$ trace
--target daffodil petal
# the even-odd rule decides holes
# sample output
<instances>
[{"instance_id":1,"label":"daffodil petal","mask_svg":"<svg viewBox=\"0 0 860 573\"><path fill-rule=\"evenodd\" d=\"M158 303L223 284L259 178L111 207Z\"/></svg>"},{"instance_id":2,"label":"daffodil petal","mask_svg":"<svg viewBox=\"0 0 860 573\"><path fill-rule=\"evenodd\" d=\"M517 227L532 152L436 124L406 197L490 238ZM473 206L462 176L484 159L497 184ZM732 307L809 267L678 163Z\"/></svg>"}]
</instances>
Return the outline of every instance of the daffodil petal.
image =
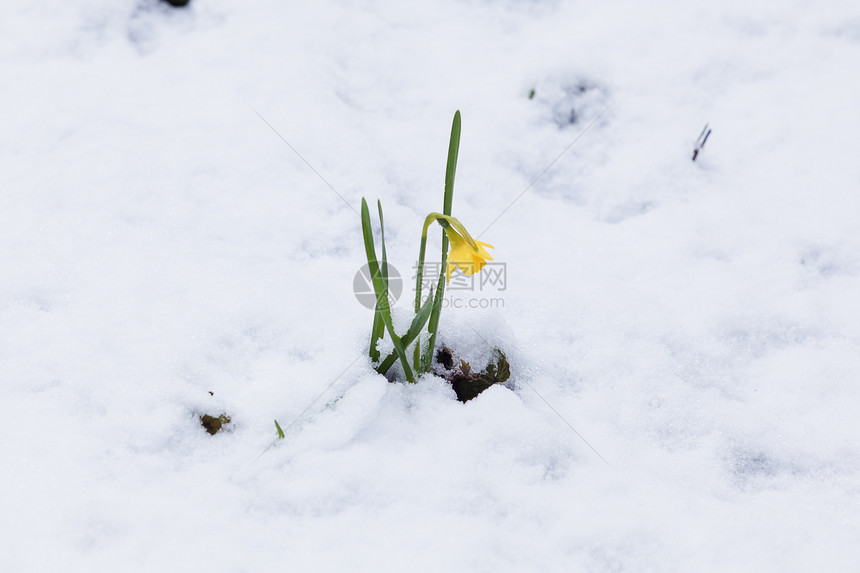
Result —
<instances>
[{"instance_id":1,"label":"daffodil petal","mask_svg":"<svg viewBox=\"0 0 860 573\"><path fill-rule=\"evenodd\" d=\"M448 257L448 265L446 271L447 282L449 282L455 268L459 268L462 273L466 275L472 275L477 273L487 264L487 260L493 260L492 256L483 247L494 248L493 246L487 243L475 241L475 248L461 235L451 228L446 228L446 232L449 238L451 246Z\"/></svg>"}]
</instances>

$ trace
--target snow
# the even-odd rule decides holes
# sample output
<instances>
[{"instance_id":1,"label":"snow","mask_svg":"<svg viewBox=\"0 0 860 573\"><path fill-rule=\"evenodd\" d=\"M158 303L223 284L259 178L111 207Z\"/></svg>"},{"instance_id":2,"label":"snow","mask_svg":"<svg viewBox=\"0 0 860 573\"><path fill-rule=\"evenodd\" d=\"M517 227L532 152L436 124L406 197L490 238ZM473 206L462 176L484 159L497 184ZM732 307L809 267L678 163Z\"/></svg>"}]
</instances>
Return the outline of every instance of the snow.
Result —
<instances>
[{"instance_id":1,"label":"snow","mask_svg":"<svg viewBox=\"0 0 860 573\"><path fill-rule=\"evenodd\" d=\"M0 406L4 429L0 447L0 571L200 570L243 571L847 571L860 569L860 383L860 202L856 136L860 131L860 11L855 2L591 3L571 2L327 2L308 7L266 0L253 3L195 0L179 11L151 0L48 0L0 7L0 326ZM440 338L481 364L497 345L511 358L512 380L462 405L446 383L428 374L415 385L393 384L374 372L365 354L372 316L352 295L353 275L365 261L357 212L362 197L384 203L388 255L407 280L397 320L409 322L410 276L424 216L440 207L450 122L456 108L464 118L453 213L505 263L508 279L501 308L445 308ZM199 414L229 414L230 428L210 437L199 424ZM694 140L706 122L714 130L696 162L691 161ZM287 432L276 441L274 418Z\"/></svg>"}]
</instances>

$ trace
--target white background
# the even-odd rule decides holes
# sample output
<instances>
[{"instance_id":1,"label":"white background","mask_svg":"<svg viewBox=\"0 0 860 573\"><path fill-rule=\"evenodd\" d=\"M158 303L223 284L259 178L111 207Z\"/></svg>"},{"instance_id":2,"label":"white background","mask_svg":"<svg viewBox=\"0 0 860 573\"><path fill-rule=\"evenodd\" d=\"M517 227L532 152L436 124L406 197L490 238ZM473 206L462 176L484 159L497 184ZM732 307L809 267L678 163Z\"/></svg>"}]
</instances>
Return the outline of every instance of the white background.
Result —
<instances>
[{"instance_id":1,"label":"white background","mask_svg":"<svg viewBox=\"0 0 860 573\"><path fill-rule=\"evenodd\" d=\"M148 0L3 2L0 17L0 563L2 571L848 571L860 569L860 384L860 160L860 9L855 2L320 2L196 0L182 11ZM357 210L362 196L384 202L388 255L407 281L397 318L409 322L409 280L424 216L440 209L450 123L457 108L464 118L453 213L508 266L503 309L445 310L441 337L478 365L496 345L511 358L512 381L462 405L445 383L428 375L415 386L392 384L374 373L365 355L372 315L352 297L352 277L364 260ZM228 412L232 430L211 437L199 426L198 414ZM691 162L693 143L706 121L714 130L697 162ZM288 436L258 457L275 439L275 418ZM328 185L258 117L276 128ZM579 136L578 141L529 188L529 184ZM567 424L576 429L609 463L604 463Z\"/></svg>"}]
</instances>

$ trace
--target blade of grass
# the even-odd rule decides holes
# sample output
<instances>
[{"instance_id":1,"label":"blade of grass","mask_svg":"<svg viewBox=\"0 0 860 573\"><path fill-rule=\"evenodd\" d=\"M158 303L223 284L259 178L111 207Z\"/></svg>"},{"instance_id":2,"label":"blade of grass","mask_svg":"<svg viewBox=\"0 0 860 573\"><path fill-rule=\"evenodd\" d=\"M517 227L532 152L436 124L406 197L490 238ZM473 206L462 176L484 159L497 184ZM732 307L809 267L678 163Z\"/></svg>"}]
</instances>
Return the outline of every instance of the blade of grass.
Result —
<instances>
[{"instance_id":1,"label":"blade of grass","mask_svg":"<svg viewBox=\"0 0 860 573\"><path fill-rule=\"evenodd\" d=\"M384 228L383 211L381 205L381 201L378 200L378 212L380 223L381 244L382 254L382 262L381 269L382 277L385 283L386 287L389 287L389 276L385 241Z\"/></svg>"},{"instance_id":2,"label":"blade of grass","mask_svg":"<svg viewBox=\"0 0 860 573\"><path fill-rule=\"evenodd\" d=\"M362 198L362 209L361 213L362 229L367 259L375 292L377 297L377 307L394 346L395 351L401 362L407 380L411 383L416 382L402 343L394 330L390 312L390 304L387 286L381 274L373 240L369 212L366 201Z\"/></svg>"},{"instance_id":3,"label":"blade of grass","mask_svg":"<svg viewBox=\"0 0 860 573\"><path fill-rule=\"evenodd\" d=\"M277 430L278 438L279 439L283 439L285 438L285 434L283 430L278 423L276 419L274 421Z\"/></svg>"},{"instance_id":4,"label":"blade of grass","mask_svg":"<svg viewBox=\"0 0 860 573\"><path fill-rule=\"evenodd\" d=\"M378 347L378 342L384 335L385 327L378 304L375 309L370 342L370 358L375 362L380 359L380 353ZM387 256L385 244L383 210L382 212L381 201L378 201L378 210L380 222L382 249L382 266L381 271L387 289L389 287L388 272Z\"/></svg>"}]
</instances>

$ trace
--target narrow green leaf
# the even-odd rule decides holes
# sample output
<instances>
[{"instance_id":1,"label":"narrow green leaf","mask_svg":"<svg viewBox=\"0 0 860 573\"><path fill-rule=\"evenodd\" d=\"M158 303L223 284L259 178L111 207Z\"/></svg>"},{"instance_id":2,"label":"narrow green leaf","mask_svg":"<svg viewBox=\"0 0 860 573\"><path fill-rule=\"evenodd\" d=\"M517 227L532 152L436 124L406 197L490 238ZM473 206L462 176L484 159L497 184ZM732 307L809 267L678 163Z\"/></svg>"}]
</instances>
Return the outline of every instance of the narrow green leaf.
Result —
<instances>
[{"instance_id":1,"label":"narrow green leaf","mask_svg":"<svg viewBox=\"0 0 860 573\"><path fill-rule=\"evenodd\" d=\"M378 265L373 240L369 211L366 202L362 197L362 210L361 214L362 232L368 265Z\"/></svg>"},{"instance_id":2,"label":"narrow green leaf","mask_svg":"<svg viewBox=\"0 0 860 573\"><path fill-rule=\"evenodd\" d=\"M378 347L378 341L384 337L385 326L379 308L378 303L375 310L371 333L370 348L370 359L375 362L379 360L380 354ZM389 277L386 248L385 244L384 225L383 213L381 205L381 201L378 201L378 210L380 222L382 249L382 266L381 270L386 289L389 287Z\"/></svg>"},{"instance_id":3,"label":"narrow green leaf","mask_svg":"<svg viewBox=\"0 0 860 573\"><path fill-rule=\"evenodd\" d=\"M422 356L420 371L425 372L429 371L435 347L435 343L445 286L445 273L447 265L448 243L447 233L442 233L442 261L440 277L438 283L433 307L429 321L428 328L430 335L425 353ZM453 189L458 158L461 127L461 119L459 110L457 110L453 119L446 169L445 186L443 201L443 215L451 216L452 211Z\"/></svg>"},{"instance_id":4,"label":"narrow green leaf","mask_svg":"<svg viewBox=\"0 0 860 573\"><path fill-rule=\"evenodd\" d=\"M384 334L384 323L380 311L376 310L374 313L374 317L372 326L371 335L369 354L372 361L377 362L381 356L378 347L378 343Z\"/></svg>"},{"instance_id":5,"label":"narrow green leaf","mask_svg":"<svg viewBox=\"0 0 860 573\"><path fill-rule=\"evenodd\" d=\"M458 158L461 128L461 117L458 109L453 118L446 170L444 199L443 202L443 214L451 216L452 212L453 190Z\"/></svg>"},{"instance_id":6,"label":"narrow green leaf","mask_svg":"<svg viewBox=\"0 0 860 573\"><path fill-rule=\"evenodd\" d=\"M278 423L277 420L274 420L275 425L277 430L278 438L280 439L284 439L285 437L284 431L282 429Z\"/></svg>"},{"instance_id":7,"label":"narrow green leaf","mask_svg":"<svg viewBox=\"0 0 860 573\"><path fill-rule=\"evenodd\" d=\"M380 223L381 244L382 254L382 263L381 267L382 277L385 283L387 289L389 286L389 276L385 241L384 226L383 211L381 205L381 201L378 200L378 212Z\"/></svg>"},{"instance_id":8,"label":"narrow green leaf","mask_svg":"<svg viewBox=\"0 0 860 573\"><path fill-rule=\"evenodd\" d=\"M363 197L361 217L366 255L377 300L377 305L386 328L394 346L395 351L402 364L406 378L411 383L416 382L401 341L394 330L390 312L390 306L387 287L382 277L377 258L373 241L369 212L366 202Z\"/></svg>"},{"instance_id":9,"label":"narrow green leaf","mask_svg":"<svg viewBox=\"0 0 860 573\"><path fill-rule=\"evenodd\" d=\"M432 285L430 295L413 319L412 323L406 333L401 339L404 348L408 347L418 336L429 318L432 310L433 296ZM375 370L384 375L393 364L397 357L396 352L392 351L379 365Z\"/></svg>"}]
</instances>

